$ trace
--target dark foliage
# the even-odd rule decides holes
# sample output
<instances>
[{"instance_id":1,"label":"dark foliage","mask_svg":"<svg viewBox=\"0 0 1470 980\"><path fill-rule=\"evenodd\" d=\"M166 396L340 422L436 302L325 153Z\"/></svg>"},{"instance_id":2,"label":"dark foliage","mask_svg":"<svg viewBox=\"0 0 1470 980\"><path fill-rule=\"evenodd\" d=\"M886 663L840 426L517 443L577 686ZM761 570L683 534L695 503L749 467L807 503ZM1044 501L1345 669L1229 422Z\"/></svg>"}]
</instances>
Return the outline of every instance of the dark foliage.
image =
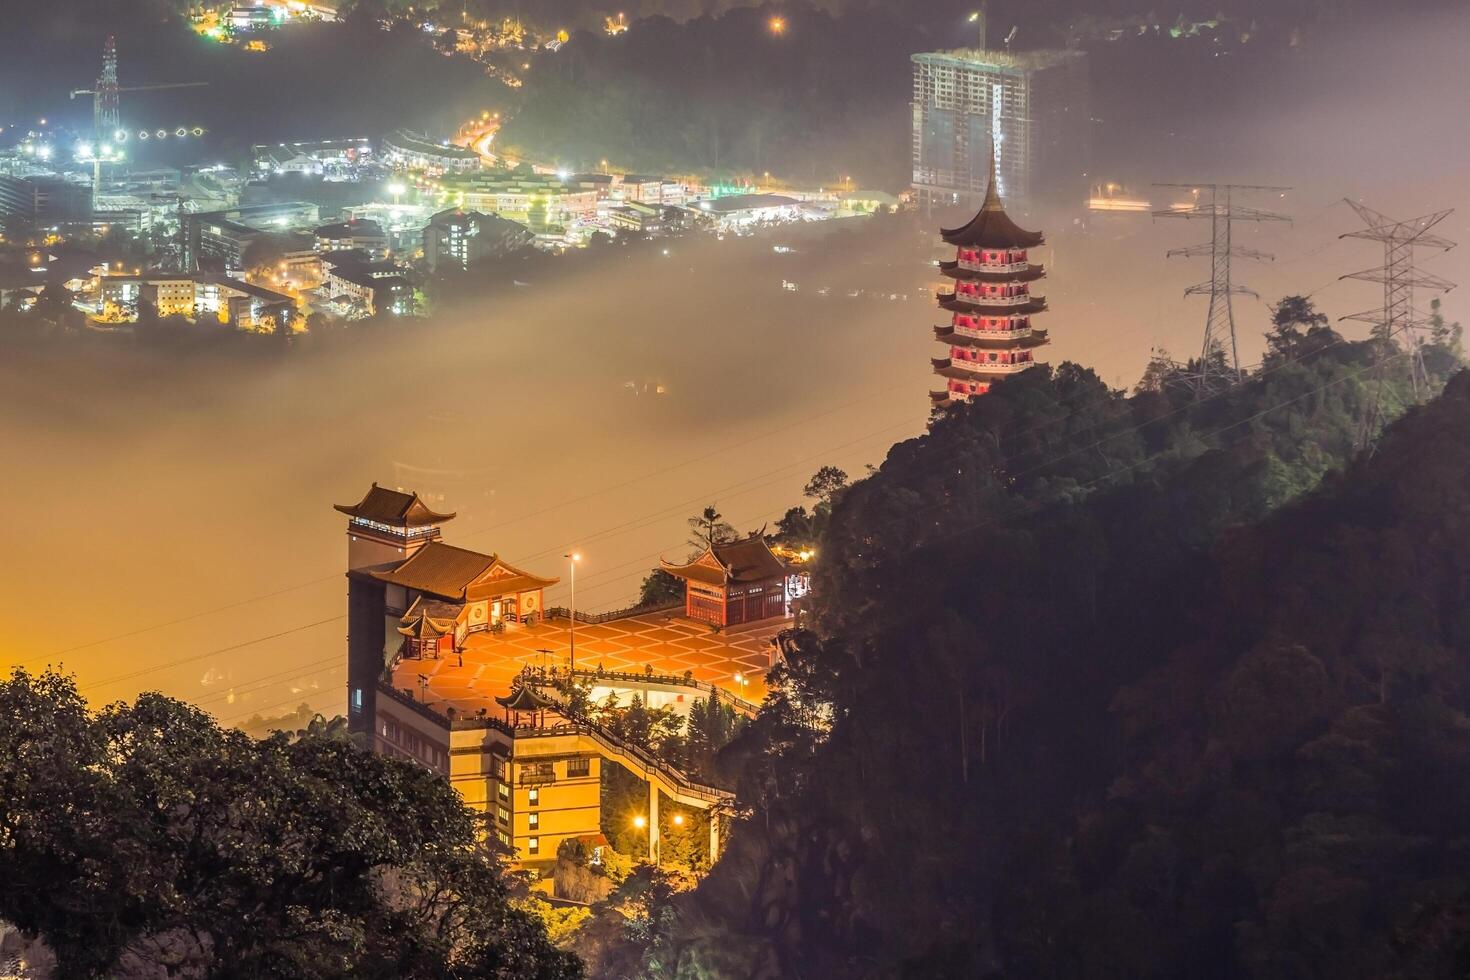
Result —
<instances>
[{"instance_id":1,"label":"dark foliage","mask_svg":"<svg viewBox=\"0 0 1470 980\"><path fill-rule=\"evenodd\" d=\"M878 474L843 491L821 544L819 629L787 637L774 700L720 759L733 769L746 810L719 865L654 943L660 968L747 976L1358 977L1463 975L1470 881L1461 768L1470 762L1464 653L1469 648L1464 471L1470 464L1470 376L1394 427L1371 458L1351 464L1379 345L1325 340L1294 360L1285 356L1245 386L1204 401L1157 390L1126 399L1075 366L1026 373L893 451ZM1385 388L1396 405L1407 390L1402 357L1389 355Z\"/></svg>"},{"instance_id":2,"label":"dark foliage","mask_svg":"<svg viewBox=\"0 0 1470 980\"><path fill-rule=\"evenodd\" d=\"M320 978L350 976L434 978L570 978L582 975L575 959L551 947L539 923L509 906L497 858L484 847L474 817L444 780L429 770L362 751L324 725L293 740L283 734L259 741L217 726L206 714L155 694L90 715L71 680L49 672L35 678L18 671L0 686L0 904L0 917L44 941L56 957L59 977L153 975L162 968L180 977Z\"/></svg>"}]
</instances>

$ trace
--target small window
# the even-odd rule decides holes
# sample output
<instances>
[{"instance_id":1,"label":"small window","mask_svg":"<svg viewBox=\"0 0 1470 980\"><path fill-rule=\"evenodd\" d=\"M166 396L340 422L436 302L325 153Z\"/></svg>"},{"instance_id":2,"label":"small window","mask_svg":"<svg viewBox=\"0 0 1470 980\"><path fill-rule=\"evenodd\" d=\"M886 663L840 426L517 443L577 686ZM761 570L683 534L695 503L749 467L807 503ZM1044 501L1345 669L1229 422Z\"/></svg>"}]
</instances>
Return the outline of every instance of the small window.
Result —
<instances>
[{"instance_id":1,"label":"small window","mask_svg":"<svg viewBox=\"0 0 1470 980\"><path fill-rule=\"evenodd\" d=\"M509 826L510 820L510 811L504 806L497 807L497 817L499 822L503 825Z\"/></svg>"},{"instance_id":2,"label":"small window","mask_svg":"<svg viewBox=\"0 0 1470 980\"><path fill-rule=\"evenodd\" d=\"M511 840L508 834L503 831L497 831L497 838L503 846L510 846Z\"/></svg>"},{"instance_id":3,"label":"small window","mask_svg":"<svg viewBox=\"0 0 1470 980\"><path fill-rule=\"evenodd\" d=\"M528 799L529 805L534 806L539 805L539 788L531 788L528 792ZM501 789L504 789L503 784Z\"/></svg>"},{"instance_id":4,"label":"small window","mask_svg":"<svg viewBox=\"0 0 1470 980\"><path fill-rule=\"evenodd\" d=\"M528 816L529 828L533 830L539 829L539 813L530 813Z\"/></svg>"},{"instance_id":5,"label":"small window","mask_svg":"<svg viewBox=\"0 0 1470 980\"><path fill-rule=\"evenodd\" d=\"M584 777L590 775L590 759L583 757L569 760L567 764L567 774L569 778Z\"/></svg>"},{"instance_id":6,"label":"small window","mask_svg":"<svg viewBox=\"0 0 1470 980\"><path fill-rule=\"evenodd\" d=\"M508 801L510 796L508 784L502 783L497 784L497 796L502 801Z\"/></svg>"},{"instance_id":7,"label":"small window","mask_svg":"<svg viewBox=\"0 0 1470 980\"><path fill-rule=\"evenodd\" d=\"M534 855L539 853L539 837L529 837L527 847L528 853Z\"/></svg>"}]
</instances>

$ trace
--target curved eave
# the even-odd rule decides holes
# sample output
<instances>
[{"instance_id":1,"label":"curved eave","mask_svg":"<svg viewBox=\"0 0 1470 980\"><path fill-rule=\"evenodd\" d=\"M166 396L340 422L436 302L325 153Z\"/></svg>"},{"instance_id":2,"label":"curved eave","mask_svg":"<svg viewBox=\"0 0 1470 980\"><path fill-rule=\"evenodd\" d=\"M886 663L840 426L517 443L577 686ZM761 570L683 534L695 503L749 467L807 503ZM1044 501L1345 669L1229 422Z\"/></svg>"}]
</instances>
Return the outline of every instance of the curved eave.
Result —
<instances>
[{"instance_id":1,"label":"curved eave","mask_svg":"<svg viewBox=\"0 0 1470 980\"><path fill-rule=\"evenodd\" d=\"M936 339L954 345L987 350L1014 349L1027 349L1040 347L1049 343L1048 331L1044 329L1033 328L1029 335L1016 338L979 339L958 333L952 326L935 326Z\"/></svg>"},{"instance_id":2,"label":"curved eave","mask_svg":"<svg viewBox=\"0 0 1470 980\"><path fill-rule=\"evenodd\" d=\"M1030 264L1027 269L1016 272L989 272L961 267L957 261L939 263L940 272L945 277L961 281L996 282L1034 282L1047 276L1044 265Z\"/></svg>"},{"instance_id":3,"label":"curved eave","mask_svg":"<svg viewBox=\"0 0 1470 980\"><path fill-rule=\"evenodd\" d=\"M972 370L955 367L950 357L940 359L931 359L936 374L953 380L974 381L993 383L1018 376L1024 371L989 372L982 370ZM1033 364L1025 370L1038 365Z\"/></svg>"},{"instance_id":4,"label":"curved eave","mask_svg":"<svg viewBox=\"0 0 1470 980\"><path fill-rule=\"evenodd\" d=\"M1045 312L1047 308L1045 297L1031 297L1031 302L1021 305L987 305L969 302L952 293L936 293L936 297L941 308L949 312L974 315L1005 316L1026 316Z\"/></svg>"},{"instance_id":5,"label":"curved eave","mask_svg":"<svg viewBox=\"0 0 1470 980\"><path fill-rule=\"evenodd\" d=\"M1044 234L1022 229L1002 211L987 207L982 209L969 223L960 228L942 229L940 233L943 240L950 245L991 249L1035 248L1044 245Z\"/></svg>"}]
</instances>

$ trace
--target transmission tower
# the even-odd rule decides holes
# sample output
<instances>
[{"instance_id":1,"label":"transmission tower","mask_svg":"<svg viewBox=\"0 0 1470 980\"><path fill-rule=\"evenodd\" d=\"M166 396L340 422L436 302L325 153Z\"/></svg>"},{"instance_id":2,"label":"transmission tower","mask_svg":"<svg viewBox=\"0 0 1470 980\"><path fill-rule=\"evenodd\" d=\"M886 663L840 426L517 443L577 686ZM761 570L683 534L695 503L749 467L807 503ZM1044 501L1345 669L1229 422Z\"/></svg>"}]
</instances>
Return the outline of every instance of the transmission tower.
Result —
<instances>
[{"instance_id":1,"label":"transmission tower","mask_svg":"<svg viewBox=\"0 0 1470 980\"><path fill-rule=\"evenodd\" d=\"M1345 275L1341 278L1380 283L1383 290L1383 307L1342 318L1371 324L1373 336L1387 342L1402 336L1410 361L1412 390L1416 402L1422 402L1428 394L1428 379L1423 358L1423 330L1429 322L1415 307L1414 296L1417 287L1445 293L1456 284L1435 275L1417 272L1415 266L1416 249L1447 251L1457 244L1430 231L1454 212L1451 208L1403 221L1398 221L1352 200L1346 200L1367 227L1339 236L1379 242L1384 246L1383 266ZM1369 417L1369 431L1375 425L1382 379L1381 368L1375 368L1376 382Z\"/></svg>"},{"instance_id":2,"label":"transmission tower","mask_svg":"<svg viewBox=\"0 0 1470 980\"><path fill-rule=\"evenodd\" d=\"M1233 241L1233 223L1238 222L1290 221L1288 216L1233 203L1234 194L1248 192L1285 192L1290 188L1256 185L1214 184L1157 184L1161 187L1188 188L1198 199L1192 206L1154 211L1154 217L1210 221L1212 234L1210 242L1168 251L1167 257L1190 257L1209 256L1211 260L1211 279L1187 289L1185 295L1209 295L1209 303L1196 386L1200 391L1209 388L1218 380L1232 385L1242 377L1233 307L1233 295L1260 296L1248 287L1235 282L1232 273L1232 258L1242 258L1269 261L1275 257L1264 252L1235 245ZM1219 362L1224 359L1223 375Z\"/></svg>"},{"instance_id":3,"label":"transmission tower","mask_svg":"<svg viewBox=\"0 0 1470 980\"><path fill-rule=\"evenodd\" d=\"M116 44L114 35L108 35L105 42L102 72L95 84L94 109L94 136L99 140L110 140L120 127L120 107Z\"/></svg>"}]
</instances>

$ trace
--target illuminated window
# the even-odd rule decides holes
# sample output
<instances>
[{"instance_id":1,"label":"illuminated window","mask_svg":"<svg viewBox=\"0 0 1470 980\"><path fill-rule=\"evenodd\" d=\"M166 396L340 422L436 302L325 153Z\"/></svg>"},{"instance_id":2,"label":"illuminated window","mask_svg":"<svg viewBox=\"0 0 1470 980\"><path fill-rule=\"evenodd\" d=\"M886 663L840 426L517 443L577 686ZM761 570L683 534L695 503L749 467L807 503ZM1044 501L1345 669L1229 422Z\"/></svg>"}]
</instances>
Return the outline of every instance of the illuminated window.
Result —
<instances>
[{"instance_id":1,"label":"illuminated window","mask_svg":"<svg viewBox=\"0 0 1470 980\"><path fill-rule=\"evenodd\" d=\"M533 830L539 829L539 813L530 813L528 816L529 828Z\"/></svg>"},{"instance_id":2,"label":"illuminated window","mask_svg":"<svg viewBox=\"0 0 1470 980\"><path fill-rule=\"evenodd\" d=\"M534 806L539 805L539 788L531 788L528 792L528 799L529 805ZM501 789L505 789L503 783Z\"/></svg>"},{"instance_id":3,"label":"illuminated window","mask_svg":"<svg viewBox=\"0 0 1470 980\"><path fill-rule=\"evenodd\" d=\"M539 854L539 837L528 837L527 849L529 854Z\"/></svg>"},{"instance_id":4,"label":"illuminated window","mask_svg":"<svg viewBox=\"0 0 1470 980\"><path fill-rule=\"evenodd\" d=\"M509 826L510 821L510 811L504 806L497 807L497 820L503 825Z\"/></svg>"},{"instance_id":5,"label":"illuminated window","mask_svg":"<svg viewBox=\"0 0 1470 980\"><path fill-rule=\"evenodd\" d=\"M509 788L504 782L498 783L497 790L497 795L500 800L505 801L509 801Z\"/></svg>"}]
</instances>

